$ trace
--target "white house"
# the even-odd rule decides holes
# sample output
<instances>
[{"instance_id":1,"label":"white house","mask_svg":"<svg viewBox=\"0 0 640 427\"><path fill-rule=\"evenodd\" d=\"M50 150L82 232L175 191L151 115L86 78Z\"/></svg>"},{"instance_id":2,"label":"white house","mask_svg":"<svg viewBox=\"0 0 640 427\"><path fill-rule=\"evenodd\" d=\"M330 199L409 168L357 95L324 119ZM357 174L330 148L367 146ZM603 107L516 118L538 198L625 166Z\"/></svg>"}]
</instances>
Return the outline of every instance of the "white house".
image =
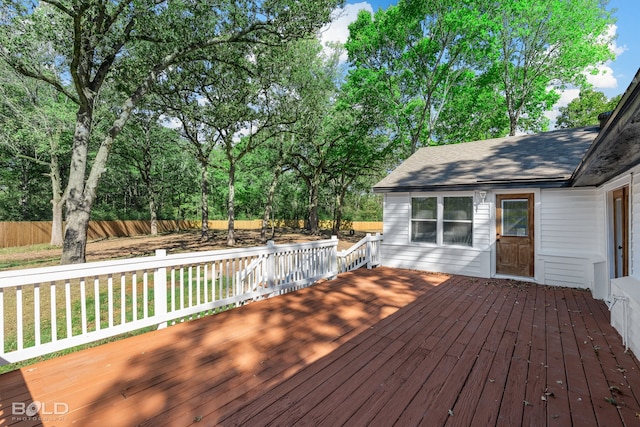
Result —
<instances>
[{"instance_id":1,"label":"white house","mask_svg":"<svg viewBox=\"0 0 640 427\"><path fill-rule=\"evenodd\" d=\"M612 322L636 354L640 353L640 69L620 102L603 126L579 129L558 130L534 135L525 135L420 149L374 187L374 191L384 194L384 241L382 245L383 265L483 277L504 277L533 281L537 283L590 289L594 297L607 301L612 310Z\"/></svg>"}]
</instances>

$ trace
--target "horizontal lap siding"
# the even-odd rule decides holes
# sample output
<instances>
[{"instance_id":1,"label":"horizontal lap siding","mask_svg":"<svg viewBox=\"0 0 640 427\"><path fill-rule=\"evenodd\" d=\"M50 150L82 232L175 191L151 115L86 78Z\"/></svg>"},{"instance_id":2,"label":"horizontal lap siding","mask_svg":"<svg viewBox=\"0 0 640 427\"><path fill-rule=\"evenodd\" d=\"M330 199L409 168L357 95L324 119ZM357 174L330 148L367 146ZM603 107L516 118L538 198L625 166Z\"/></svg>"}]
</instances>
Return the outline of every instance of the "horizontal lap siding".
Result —
<instances>
[{"instance_id":1,"label":"horizontal lap siding","mask_svg":"<svg viewBox=\"0 0 640 427\"><path fill-rule=\"evenodd\" d=\"M489 196L487 196L485 203L479 203L474 206L474 247L481 249L488 249L491 243L491 226L493 219L491 212L493 204L489 202Z\"/></svg>"},{"instance_id":2,"label":"horizontal lap siding","mask_svg":"<svg viewBox=\"0 0 640 427\"><path fill-rule=\"evenodd\" d=\"M390 245L385 242L382 247L383 264L388 267L414 269L453 274L486 277L490 261L490 253L486 251L469 250L462 248L440 247L431 247L412 245Z\"/></svg>"},{"instance_id":3,"label":"horizontal lap siding","mask_svg":"<svg viewBox=\"0 0 640 427\"><path fill-rule=\"evenodd\" d=\"M385 243L405 243L409 241L409 193L403 193L399 194L385 194L384 209L383 233Z\"/></svg>"},{"instance_id":4,"label":"horizontal lap siding","mask_svg":"<svg viewBox=\"0 0 640 427\"><path fill-rule=\"evenodd\" d=\"M541 197L539 230L540 238L539 258L544 261L544 283L554 285L588 288L593 287L593 260L600 258L604 259L603 247L602 224L604 213L604 207L601 198L595 189L564 189L560 190L542 190Z\"/></svg>"},{"instance_id":5,"label":"horizontal lap siding","mask_svg":"<svg viewBox=\"0 0 640 427\"><path fill-rule=\"evenodd\" d=\"M598 210L601 206L595 190L591 189L583 190L569 189L567 190L543 190L541 194L541 217L540 222L541 252L567 252L567 255L578 253L596 253L600 251L599 246L601 242L598 231L600 227L598 220Z\"/></svg>"},{"instance_id":6,"label":"horizontal lap siding","mask_svg":"<svg viewBox=\"0 0 640 427\"><path fill-rule=\"evenodd\" d=\"M410 193L385 194L384 215L384 240L382 244L382 262L385 266L483 277L488 277L490 273L490 256L491 204L487 202L474 205L474 248L439 246L411 243L409 226L410 222ZM453 193L446 193L447 197Z\"/></svg>"},{"instance_id":7,"label":"horizontal lap siding","mask_svg":"<svg viewBox=\"0 0 640 427\"><path fill-rule=\"evenodd\" d=\"M559 258L546 259L544 263L545 269L545 283L553 285L580 288L589 288L591 284L591 275L588 269L593 267L586 259L565 258L557 257Z\"/></svg>"}]
</instances>

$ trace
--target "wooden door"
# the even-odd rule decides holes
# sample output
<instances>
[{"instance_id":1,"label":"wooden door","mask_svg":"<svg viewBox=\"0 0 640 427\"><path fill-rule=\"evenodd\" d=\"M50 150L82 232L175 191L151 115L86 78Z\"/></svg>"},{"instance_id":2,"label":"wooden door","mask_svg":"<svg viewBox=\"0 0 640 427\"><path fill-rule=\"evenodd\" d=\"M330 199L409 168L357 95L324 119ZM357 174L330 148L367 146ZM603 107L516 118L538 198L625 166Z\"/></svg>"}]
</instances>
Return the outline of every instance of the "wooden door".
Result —
<instances>
[{"instance_id":1,"label":"wooden door","mask_svg":"<svg viewBox=\"0 0 640 427\"><path fill-rule=\"evenodd\" d=\"M525 277L534 277L534 196L531 192L526 194L519 194L497 195L496 202L496 273L500 274Z\"/></svg>"},{"instance_id":2,"label":"wooden door","mask_svg":"<svg viewBox=\"0 0 640 427\"><path fill-rule=\"evenodd\" d=\"M614 242L614 278L628 276L628 256L629 252L628 245L628 187L623 187L613 192L613 220Z\"/></svg>"}]
</instances>

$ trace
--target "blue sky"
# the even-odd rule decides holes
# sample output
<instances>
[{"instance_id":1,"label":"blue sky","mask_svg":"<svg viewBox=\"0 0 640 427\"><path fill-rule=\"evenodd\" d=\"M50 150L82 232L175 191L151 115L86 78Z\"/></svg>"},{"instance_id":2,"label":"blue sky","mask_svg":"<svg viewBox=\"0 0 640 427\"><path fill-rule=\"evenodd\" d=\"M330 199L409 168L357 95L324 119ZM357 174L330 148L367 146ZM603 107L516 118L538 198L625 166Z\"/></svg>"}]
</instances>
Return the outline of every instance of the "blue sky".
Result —
<instances>
[{"instance_id":1,"label":"blue sky","mask_svg":"<svg viewBox=\"0 0 640 427\"><path fill-rule=\"evenodd\" d=\"M630 84L640 65L640 24L638 20L640 16L640 0L610 0L607 9L618 9L614 14L617 20L614 30L617 36L611 47L617 55L615 60L604 65L603 69L605 73L589 79L595 88L610 97L623 93ZM397 0L381 0L353 1L347 3L341 14L341 18L333 23L323 36L323 40L345 41L348 34L347 24L355 19L359 9L365 9L376 12L380 8L384 9L393 4L397 4ZM554 111L560 106L565 105L578 95L578 89L569 89L562 94L560 102L555 106ZM555 113L549 113L550 118L554 118Z\"/></svg>"}]
</instances>

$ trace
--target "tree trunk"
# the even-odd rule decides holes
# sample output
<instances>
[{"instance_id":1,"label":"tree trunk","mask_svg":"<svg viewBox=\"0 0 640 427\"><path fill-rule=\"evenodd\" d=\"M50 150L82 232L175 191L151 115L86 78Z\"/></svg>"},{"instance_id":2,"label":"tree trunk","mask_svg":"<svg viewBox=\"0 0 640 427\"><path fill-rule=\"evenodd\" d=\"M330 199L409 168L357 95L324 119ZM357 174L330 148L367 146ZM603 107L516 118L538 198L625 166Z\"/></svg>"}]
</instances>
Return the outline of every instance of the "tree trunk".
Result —
<instances>
[{"instance_id":1,"label":"tree trunk","mask_svg":"<svg viewBox=\"0 0 640 427\"><path fill-rule=\"evenodd\" d=\"M208 219L209 221L208 198L208 177L207 162L201 164L202 169L201 174L201 218L202 222L201 227L201 240L208 240L209 234Z\"/></svg>"},{"instance_id":2,"label":"tree trunk","mask_svg":"<svg viewBox=\"0 0 640 427\"><path fill-rule=\"evenodd\" d=\"M320 186L319 177L317 174L312 177L311 184L309 190L310 191L309 198L309 230L311 234L315 235L319 235L319 220L318 216L319 194L319 184Z\"/></svg>"},{"instance_id":3,"label":"tree trunk","mask_svg":"<svg viewBox=\"0 0 640 427\"><path fill-rule=\"evenodd\" d=\"M52 201L52 221L51 236L50 245L55 246L63 246L63 205L64 201L60 197L57 201L55 197Z\"/></svg>"},{"instance_id":4,"label":"tree trunk","mask_svg":"<svg viewBox=\"0 0 640 427\"><path fill-rule=\"evenodd\" d=\"M517 127L517 119L518 119L516 114L510 112L509 115L510 127L509 136L514 136L516 135Z\"/></svg>"},{"instance_id":5,"label":"tree trunk","mask_svg":"<svg viewBox=\"0 0 640 427\"><path fill-rule=\"evenodd\" d=\"M235 163L230 159L229 170L229 186L228 188L229 192L228 197L228 227L227 246L233 246L236 244L235 235L234 225L235 217L234 207L235 187Z\"/></svg>"},{"instance_id":6,"label":"tree trunk","mask_svg":"<svg viewBox=\"0 0 640 427\"><path fill-rule=\"evenodd\" d=\"M29 166L27 162L23 160L19 163L21 163L21 172L20 193L20 197L18 202L21 220L26 222L29 218L29 214L28 210L29 204Z\"/></svg>"},{"instance_id":7,"label":"tree trunk","mask_svg":"<svg viewBox=\"0 0 640 427\"><path fill-rule=\"evenodd\" d=\"M266 243L267 239L266 235L267 231L268 224L271 214L273 210L273 202L277 185L279 178L282 173L282 168L279 163L274 169L274 175L268 191L265 206L262 222L260 237L262 243ZM273 237L273 226L272 228L272 239Z\"/></svg>"},{"instance_id":8,"label":"tree trunk","mask_svg":"<svg viewBox=\"0 0 640 427\"><path fill-rule=\"evenodd\" d=\"M50 168L50 174L52 193L52 224L50 244L54 246L63 246L63 207L64 201L61 176L59 164L59 159L56 153L58 146L58 140L52 141Z\"/></svg>"},{"instance_id":9,"label":"tree trunk","mask_svg":"<svg viewBox=\"0 0 640 427\"><path fill-rule=\"evenodd\" d=\"M90 212L82 209L73 209L68 211L66 219L66 224L64 236L62 264L67 264L84 263L85 259L87 238L87 232Z\"/></svg>"},{"instance_id":10,"label":"tree trunk","mask_svg":"<svg viewBox=\"0 0 640 427\"><path fill-rule=\"evenodd\" d=\"M151 235L158 235L157 203L158 195L155 189L152 174L153 159L151 147L152 143L150 133L150 122L146 121L145 125L144 142L144 146L143 171L142 175L145 183L149 200L150 226L150 231Z\"/></svg>"},{"instance_id":11,"label":"tree trunk","mask_svg":"<svg viewBox=\"0 0 640 427\"><path fill-rule=\"evenodd\" d=\"M347 185L343 183L340 189L340 193L338 197L338 202L336 207L335 222L333 231L333 235L340 236L340 230L345 197L347 189Z\"/></svg>"},{"instance_id":12,"label":"tree trunk","mask_svg":"<svg viewBox=\"0 0 640 427\"><path fill-rule=\"evenodd\" d=\"M151 195L149 200L150 218L150 229L151 235L157 235L158 233L158 226L157 209L155 199L155 195Z\"/></svg>"},{"instance_id":13,"label":"tree trunk","mask_svg":"<svg viewBox=\"0 0 640 427\"><path fill-rule=\"evenodd\" d=\"M80 107L77 116L70 166L69 178L67 186L66 209L66 222L64 234L63 251L61 258L61 264L85 263L87 231L92 199L85 197L86 186L85 177L87 165L88 146L91 133L92 115L91 101L88 106Z\"/></svg>"}]
</instances>

